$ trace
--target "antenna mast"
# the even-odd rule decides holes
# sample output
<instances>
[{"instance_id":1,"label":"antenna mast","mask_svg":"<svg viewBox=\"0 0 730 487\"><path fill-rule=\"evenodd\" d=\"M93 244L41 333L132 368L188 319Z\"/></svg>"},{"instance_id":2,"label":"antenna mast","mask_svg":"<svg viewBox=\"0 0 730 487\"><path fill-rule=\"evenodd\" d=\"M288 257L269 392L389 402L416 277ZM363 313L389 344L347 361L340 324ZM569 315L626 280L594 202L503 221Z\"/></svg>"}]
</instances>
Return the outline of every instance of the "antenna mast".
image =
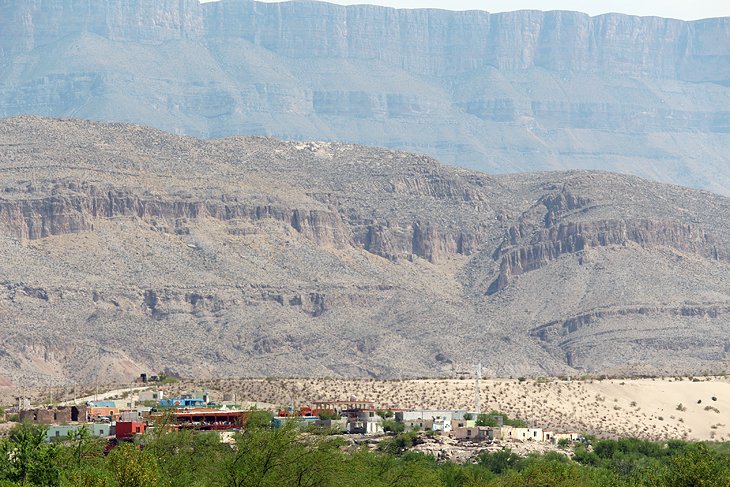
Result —
<instances>
[{"instance_id":1,"label":"antenna mast","mask_svg":"<svg viewBox=\"0 0 730 487\"><path fill-rule=\"evenodd\" d=\"M475 410L477 414L481 414L480 393L480 381L482 374L482 365L480 361L476 366L475 383Z\"/></svg>"}]
</instances>

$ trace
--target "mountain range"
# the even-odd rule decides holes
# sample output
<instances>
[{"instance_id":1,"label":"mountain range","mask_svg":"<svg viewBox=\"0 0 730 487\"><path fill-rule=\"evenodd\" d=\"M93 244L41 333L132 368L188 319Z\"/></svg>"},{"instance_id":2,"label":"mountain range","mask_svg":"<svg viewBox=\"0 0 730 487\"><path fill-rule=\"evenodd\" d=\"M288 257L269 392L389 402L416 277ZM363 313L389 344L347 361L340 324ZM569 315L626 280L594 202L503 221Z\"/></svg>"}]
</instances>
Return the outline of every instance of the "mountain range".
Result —
<instances>
[{"instance_id":1,"label":"mountain range","mask_svg":"<svg viewBox=\"0 0 730 487\"><path fill-rule=\"evenodd\" d=\"M289 140L327 140L371 145L429 154L448 164L497 173L569 169L596 169L626 173L729 195L730 187L730 18L689 21L611 14L593 17L580 13L524 11L495 14L480 11L402 10L363 5L345 7L317 2L260 3L248 0L224 0L200 5L196 0L0 0L0 117L26 114L138 123L176 133L211 139L236 135L267 135Z\"/></svg>"},{"instance_id":2,"label":"mountain range","mask_svg":"<svg viewBox=\"0 0 730 487\"><path fill-rule=\"evenodd\" d=\"M725 370L730 356L730 199L713 193L598 170L495 175L443 165L427 156L346 144L286 141L265 137L237 137L209 140L178 136L136 125L20 117L0 120L0 383L21 385L122 380L157 371L187 377L266 376L371 377L388 378L455 375L482 361L487 375L670 374Z\"/></svg>"}]
</instances>

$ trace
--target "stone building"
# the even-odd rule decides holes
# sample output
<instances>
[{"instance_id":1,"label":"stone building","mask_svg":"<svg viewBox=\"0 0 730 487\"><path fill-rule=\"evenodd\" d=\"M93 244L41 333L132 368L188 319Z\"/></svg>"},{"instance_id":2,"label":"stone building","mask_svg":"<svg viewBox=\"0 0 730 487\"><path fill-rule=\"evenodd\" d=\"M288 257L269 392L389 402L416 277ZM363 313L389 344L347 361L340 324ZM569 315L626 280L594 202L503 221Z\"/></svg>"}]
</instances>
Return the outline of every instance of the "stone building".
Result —
<instances>
[{"instance_id":1,"label":"stone building","mask_svg":"<svg viewBox=\"0 0 730 487\"><path fill-rule=\"evenodd\" d=\"M73 422L83 422L87 420L87 413L88 411L86 406L57 406L55 407L37 408L25 410L19 412L19 418L21 422L29 422L39 424L61 424Z\"/></svg>"}]
</instances>

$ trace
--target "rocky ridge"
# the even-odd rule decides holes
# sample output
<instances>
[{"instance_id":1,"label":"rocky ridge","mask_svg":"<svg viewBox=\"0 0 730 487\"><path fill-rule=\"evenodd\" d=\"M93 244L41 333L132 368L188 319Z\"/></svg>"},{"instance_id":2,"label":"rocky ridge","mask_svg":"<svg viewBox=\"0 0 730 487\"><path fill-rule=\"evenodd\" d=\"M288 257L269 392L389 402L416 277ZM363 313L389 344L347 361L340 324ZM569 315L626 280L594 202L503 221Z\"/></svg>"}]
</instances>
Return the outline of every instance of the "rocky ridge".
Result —
<instances>
[{"instance_id":1,"label":"rocky ridge","mask_svg":"<svg viewBox=\"0 0 730 487\"><path fill-rule=\"evenodd\" d=\"M241 137L208 141L176 136L138 126L23 117L0 121L0 318L3 322L0 375L24 383L129 379L144 370L163 370L184 376L277 375L384 377L451 375L481 359L489 373L504 376L595 372L658 373L724 368L730 352L730 278L728 257L730 200L714 194L607 173L585 171L494 176L443 166L428 157L360 146Z\"/></svg>"}]
</instances>

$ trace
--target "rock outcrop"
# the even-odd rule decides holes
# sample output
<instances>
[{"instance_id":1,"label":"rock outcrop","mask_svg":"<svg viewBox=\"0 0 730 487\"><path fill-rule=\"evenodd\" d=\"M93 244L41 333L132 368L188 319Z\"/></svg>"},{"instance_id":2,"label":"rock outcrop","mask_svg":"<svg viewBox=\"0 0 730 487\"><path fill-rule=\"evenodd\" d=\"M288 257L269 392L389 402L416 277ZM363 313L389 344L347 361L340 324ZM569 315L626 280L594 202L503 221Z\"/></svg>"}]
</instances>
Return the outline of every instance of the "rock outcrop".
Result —
<instances>
[{"instance_id":1,"label":"rock outcrop","mask_svg":"<svg viewBox=\"0 0 730 487\"><path fill-rule=\"evenodd\" d=\"M673 220L629 219L583 220L581 215L588 212L594 204L591 200L574 194L565 188L560 192L549 194L539 199L536 205L523 215L520 222L507 230L503 242L495 253L495 259L500 261L499 277L490 285L488 292L492 294L505 289L516 276L539 269L566 254L581 254L580 259L586 259L585 254L592 248L635 244L643 248L668 247L680 252L697 255L707 259L720 260L730 260L730 255L703 227L687 223L679 223Z\"/></svg>"},{"instance_id":2,"label":"rock outcrop","mask_svg":"<svg viewBox=\"0 0 730 487\"><path fill-rule=\"evenodd\" d=\"M501 258L500 275L490 288L490 292L497 292L508 286L513 277L538 269L565 254L575 254L599 246L605 247L614 245L623 246L634 243L644 248L650 248L659 246L670 247L679 251L717 260L727 260L726 250L717 246L712 238L703 229L694 227L690 224L679 224L669 221L637 220L639 221L610 220L583 223L579 222L563 223L535 231L526 245L512 248L506 246L497 250ZM518 226L509 229L511 236L521 230Z\"/></svg>"},{"instance_id":3,"label":"rock outcrop","mask_svg":"<svg viewBox=\"0 0 730 487\"><path fill-rule=\"evenodd\" d=\"M12 235L19 239L35 240L46 237L93 230L94 219L134 218L141 219L154 225L157 220L175 222L175 228L164 228L160 230L182 231L179 225L190 220L205 218L250 223L266 219L270 219L286 223L298 232L323 245L343 244L345 240L338 217L325 211L312 209L287 208L275 205L251 206L225 201L225 194L217 201L184 201L146 197L126 188L105 187L101 188L91 185L80 188L74 183L57 182L53 186L53 194L35 199L33 193L24 195L29 199L0 202L0 221Z\"/></svg>"},{"instance_id":4,"label":"rock outcrop","mask_svg":"<svg viewBox=\"0 0 730 487\"><path fill-rule=\"evenodd\" d=\"M128 379L145 370L167 370L183 376L282 375L391 377L453 374L477 359L499 375L627 371L695 371L716 368L729 359L730 275L730 200L719 195L600 172L539 173L497 177L446 167L426 157L386 150L339 144L282 142L271 138L237 138L207 141L175 136L137 126L25 117L0 121L0 343L0 374L16 384Z\"/></svg>"},{"instance_id":5,"label":"rock outcrop","mask_svg":"<svg viewBox=\"0 0 730 487\"><path fill-rule=\"evenodd\" d=\"M345 223L336 212L326 209L289 208L281 202L260 206L238 202L236 197L223 194L215 199L193 201L159 197L137 192L129 188L103 187L82 183L58 181L52 184L53 188L50 195L36 195L36 191L24 192L22 199L0 200L0 225L4 226L8 234L22 241L94 230L94 222L99 219L117 219L121 218L142 220L160 232L187 233L190 221L208 218L246 226L266 220L281 222L318 245L340 247L356 244L374 254L394 260L419 256L432 262L458 254L468 255L474 252L486 236L486 225L473 224L461 226L448 224L443 227L422 220L377 222L351 211ZM6 192L12 192L14 188L6 188ZM427 190L423 195L433 195Z\"/></svg>"}]
</instances>

